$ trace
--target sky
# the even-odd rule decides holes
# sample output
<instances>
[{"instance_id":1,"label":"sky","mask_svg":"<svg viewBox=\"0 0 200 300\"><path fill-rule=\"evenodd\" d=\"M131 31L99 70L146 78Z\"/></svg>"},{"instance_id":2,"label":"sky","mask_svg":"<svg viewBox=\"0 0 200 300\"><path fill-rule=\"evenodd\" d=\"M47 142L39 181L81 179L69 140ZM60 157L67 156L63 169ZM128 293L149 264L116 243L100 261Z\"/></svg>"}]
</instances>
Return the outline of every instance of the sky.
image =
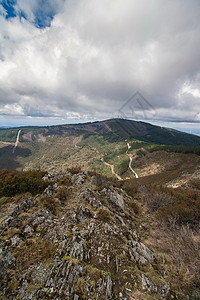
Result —
<instances>
[{"instance_id":1,"label":"sky","mask_svg":"<svg viewBox=\"0 0 200 300\"><path fill-rule=\"evenodd\" d=\"M117 117L142 120L163 126L171 127L200 135L200 0L194 0L55 0L0 0L0 126L47 125L82 122L100 120Z\"/></svg>"}]
</instances>

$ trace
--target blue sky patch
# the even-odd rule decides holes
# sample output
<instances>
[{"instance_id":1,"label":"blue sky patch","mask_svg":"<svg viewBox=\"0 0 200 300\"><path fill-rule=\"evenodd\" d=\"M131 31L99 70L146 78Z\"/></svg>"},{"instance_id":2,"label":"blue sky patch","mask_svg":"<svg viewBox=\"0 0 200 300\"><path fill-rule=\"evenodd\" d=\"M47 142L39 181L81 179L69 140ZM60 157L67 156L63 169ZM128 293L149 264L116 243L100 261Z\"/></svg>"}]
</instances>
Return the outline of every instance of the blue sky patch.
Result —
<instances>
[{"instance_id":1,"label":"blue sky patch","mask_svg":"<svg viewBox=\"0 0 200 300\"><path fill-rule=\"evenodd\" d=\"M2 1L0 2L3 7L7 13L6 17L5 15L6 19L16 17L16 13L14 7L15 3L16 5L16 0L4 0L6 1Z\"/></svg>"},{"instance_id":2,"label":"blue sky patch","mask_svg":"<svg viewBox=\"0 0 200 300\"><path fill-rule=\"evenodd\" d=\"M56 7L52 7L48 0L44 1L45 0L36 0L36 5L33 10L32 12L34 16L34 21L32 21L36 27L43 28L45 27L49 27L53 18L57 11L56 12ZM0 3L6 12L5 18L7 19L12 18L18 16L21 18L24 18L28 20L28 17L23 9L16 11L15 8L16 3L17 5L17 0L0 0Z\"/></svg>"}]
</instances>

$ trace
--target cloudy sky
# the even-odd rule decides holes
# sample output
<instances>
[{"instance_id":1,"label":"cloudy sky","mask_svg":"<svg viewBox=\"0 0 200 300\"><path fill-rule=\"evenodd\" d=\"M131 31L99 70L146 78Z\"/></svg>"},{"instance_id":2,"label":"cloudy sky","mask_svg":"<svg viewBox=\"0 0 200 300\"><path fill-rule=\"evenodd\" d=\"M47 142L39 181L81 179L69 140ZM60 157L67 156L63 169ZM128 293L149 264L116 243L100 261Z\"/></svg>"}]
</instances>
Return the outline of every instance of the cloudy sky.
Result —
<instances>
[{"instance_id":1,"label":"cloudy sky","mask_svg":"<svg viewBox=\"0 0 200 300\"><path fill-rule=\"evenodd\" d=\"M174 127L182 127L198 130L200 120L200 0L63 0L0 0L0 126L6 125L10 126L19 125L73 123L83 121L103 119L120 116L136 119L140 119ZM132 98L137 91L141 93Z\"/></svg>"}]
</instances>

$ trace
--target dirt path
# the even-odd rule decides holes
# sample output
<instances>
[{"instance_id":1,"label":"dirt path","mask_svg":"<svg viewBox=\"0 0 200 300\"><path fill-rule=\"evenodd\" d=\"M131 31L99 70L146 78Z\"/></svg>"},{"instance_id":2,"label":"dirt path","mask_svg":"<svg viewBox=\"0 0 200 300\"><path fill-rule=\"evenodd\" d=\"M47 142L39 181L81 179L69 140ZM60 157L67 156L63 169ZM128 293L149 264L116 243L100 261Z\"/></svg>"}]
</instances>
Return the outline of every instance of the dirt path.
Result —
<instances>
[{"instance_id":1,"label":"dirt path","mask_svg":"<svg viewBox=\"0 0 200 300\"><path fill-rule=\"evenodd\" d=\"M77 144L82 140L83 136L82 135L77 139L76 137L73 142L74 143L74 147L77 148L78 148Z\"/></svg>"},{"instance_id":2,"label":"dirt path","mask_svg":"<svg viewBox=\"0 0 200 300\"><path fill-rule=\"evenodd\" d=\"M129 143L127 141L127 146L128 148L126 152L126 153L129 157L130 161L129 162L129 168L132 172L133 174L134 172L135 177L138 178L139 178L138 175L132 167L131 164L132 166L132 159L131 154L128 154L128 151L131 147Z\"/></svg>"},{"instance_id":3,"label":"dirt path","mask_svg":"<svg viewBox=\"0 0 200 300\"><path fill-rule=\"evenodd\" d=\"M21 130L19 130L17 135L15 145L13 149L13 155L15 151L17 146L18 146L20 134L21 132Z\"/></svg>"},{"instance_id":4,"label":"dirt path","mask_svg":"<svg viewBox=\"0 0 200 300\"><path fill-rule=\"evenodd\" d=\"M111 170L112 174L116 176L118 180L123 180L114 170L114 165L108 163L103 160L103 158L101 159L103 163L111 168Z\"/></svg>"}]
</instances>

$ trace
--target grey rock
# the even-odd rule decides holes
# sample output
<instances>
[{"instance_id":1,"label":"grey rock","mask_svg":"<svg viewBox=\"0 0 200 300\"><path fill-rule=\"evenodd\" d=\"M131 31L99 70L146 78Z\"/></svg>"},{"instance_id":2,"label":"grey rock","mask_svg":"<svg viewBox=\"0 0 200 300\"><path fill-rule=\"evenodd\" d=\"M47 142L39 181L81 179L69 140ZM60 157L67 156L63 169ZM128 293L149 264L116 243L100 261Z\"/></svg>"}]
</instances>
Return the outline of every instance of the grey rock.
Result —
<instances>
[{"instance_id":1,"label":"grey rock","mask_svg":"<svg viewBox=\"0 0 200 300\"><path fill-rule=\"evenodd\" d=\"M86 178L86 175L84 174L74 174L71 179L72 183L78 185L82 185L84 182Z\"/></svg>"},{"instance_id":2,"label":"grey rock","mask_svg":"<svg viewBox=\"0 0 200 300\"><path fill-rule=\"evenodd\" d=\"M97 183L97 177L93 175L90 180L90 185L96 185Z\"/></svg>"},{"instance_id":3,"label":"grey rock","mask_svg":"<svg viewBox=\"0 0 200 300\"><path fill-rule=\"evenodd\" d=\"M86 272L86 268L77 264L75 265L74 266L71 260L69 262L65 261L58 263L55 262L55 264L52 268L48 278L47 279L45 286L46 292L50 293L51 289L53 291L54 289L57 290L62 300L64 296L68 296L72 297L75 285L79 276L83 276Z\"/></svg>"},{"instance_id":4,"label":"grey rock","mask_svg":"<svg viewBox=\"0 0 200 300\"><path fill-rule=\"evenodd\" d=\"M142 275L142 289L150 292L157 293L157 289L158 290L156 285L153 284L150 279L143 274Z\"/></svg>"},{"instance_id":5,"label":"grey rock","mask_svg":"<svg viewBox=\"0 0 200 300\"><path fill-rule=\"evenodd\" d=\"M0 248L0 275L6 274L4 273L9 269L14 267L15 263L15 258L11 252L7 251L2 248Z\"/></svg>"},{"instance_id":6,"label":"grey rock","mask_svg":"<svg viewBox=\"0 0 200 300\"><path fill-rule=\"evenodd\" d=\"M27 219L27 222L33 226L36 227L41 224L48 220L49 221L51 221L53 217L52 213L48 211L49 210L43 208L43 209L40 210L40 211L33 214Z\"/></svg>"},{"instance_id":7,"label":"grey rock","mask_svg":"<svg viewBox=\"0 0 200 300\"><path fill-rule=\"evenodd\" d=\"M158 293L161 298L167 298L169 295L170 291L170 287L167 285L161 285L163 286L159 286L158 289Z\"/></svg>"},{"instance_id":8,"label":"grey rock","mask_svg":"<svg viewBox=\"0 0 200 300\"><path fill-rule=\"evenodd\" d=\"M78 240L74 242L72 248L70 252L70 257L76 258L82 261L84 258L84 248L86 248L86 244L85 240L84 240L80 238L80 240L78 237Z\"/></svg>"},{"instance_id":9,"label":"grey rock","mask_svg":"<svg viewBox=\"0 0 200 300\"><path fill-rule=\"evenodd\" d=\"M51 171L53 172L50 172L42 178L44 181L47 180L54 181L60 179L61 179L66 176L71 176L71 173L67 171L61 172L55 171Z\"/></svg>"},{"instance_id":10,"label":"grey rock","mask_svg":"<svg viewBox=\"0 0 200 300\"><path fill-rule=\"evenodd\" d=\"M21 245L23 242L16 234L15 236L14 236L10 239L11 245L12 247L16 247Z\"/></svg>"},{"instance_id":11,"label":"grey rock","mask_svg":"<svg viewBox=\"0 0 200 300\"><path fill-rule=\"evenodd\" d=\"M147 246L140 242L130 240L129 243L129 253L132 259L133 260L138 263L142 265L144 265L148 263L152 263L154 261L155 257L155 255Z\"/></svg>"},{"instance_id":12,"label":"grey rock","mask_svg":"<svg viewBox=\"0 0 200 300\"><path fill-rule=\"evenodd\" d=\"M112 299L112 281L110 276L107 276L106 283L106 300L108 299Z\"/></svg>"},{"instance_id":13,"label":"grey rock","mask_svg":"<svg viewBox=\"0 0 200 300\"><path fill-rule=\"evenodd\" d=\"M36 204L36 200L32 198L27 199L23 200L20 204L16 206L12 212L3 222L0 227L0 229L3 229L11 224L21 213L26 212L32 207Z\"/></svg>"},{"instance_id":14,"label":"grey rock","mask_svg":"<svg viewBox=\"0 0 200 300\"><path fill-rule=\"evenodd\" d=\"M53 196L55 191L58 189L58 186L56 182L54 185L50 185L44 190L43 195L44 196Z\"/></svg>"},{"instance_id":15,"label":"grey rock","mask_svg":"<svg viewBox=\"0 0 200 300\"><path fill-rule=\"evenodd\" d=\"M113 204L122 208L125 209L125 203L121 195L114 190L115 189L110 189L109 191L110 199Z\"/></svg>"},{"instance_id":16,"label":"grey rock","mask_svg":"<svg viewBox=\"0 0 200 300\"><path fill-rule=\"evenodd\" d=\"M33 236L34 232L34 230L31 226L27 225L26 224L24 231L23 232L25 235L30 237Z\"/></svg>"},{"instance_id":17,"label":"grey rock","mask_svg":"<svg viewBox=\"0 0 200 300\"><path fill-rule=\"evenodd\" d=\"M166 284L155 285L150 279L143 274L142 275L142 289L146 291L148 291L155 294L160 298L166 299L169 295L170 291L170 287Z\"/></svg>"}]
</instances>

